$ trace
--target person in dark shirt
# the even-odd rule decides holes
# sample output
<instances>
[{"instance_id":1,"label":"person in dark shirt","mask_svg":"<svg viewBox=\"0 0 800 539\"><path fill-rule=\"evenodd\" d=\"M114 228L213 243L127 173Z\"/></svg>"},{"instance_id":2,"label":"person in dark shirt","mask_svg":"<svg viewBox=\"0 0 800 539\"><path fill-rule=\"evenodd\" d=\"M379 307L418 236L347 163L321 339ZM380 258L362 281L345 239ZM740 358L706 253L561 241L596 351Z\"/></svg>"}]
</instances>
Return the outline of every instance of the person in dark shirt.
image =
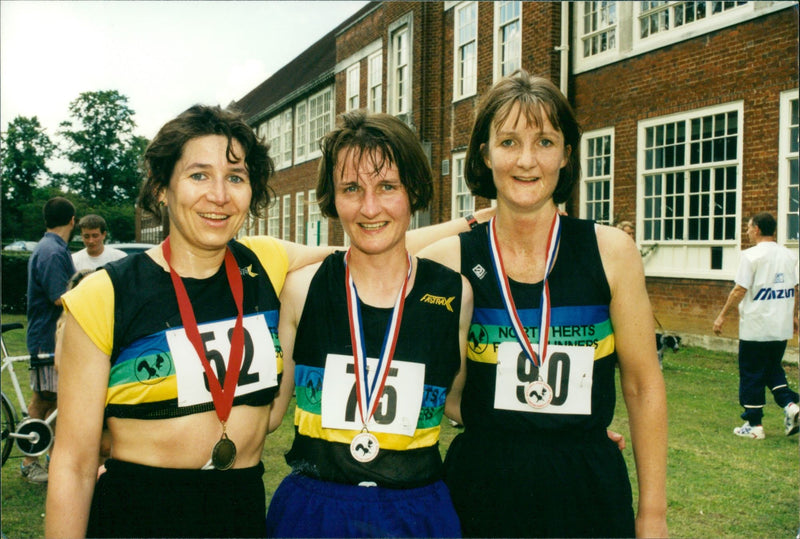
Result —
<instances>
[{"instance_id":1,"label":"person in dark shirt","mask_svg":"<svg viewBox=\"0 0 800 539\"><path fill-rule=\"evenodd\" d=\"M47 201L43 210L46 232L35 248L28 262L27 309L27 349L31 356L54 353L57 322L63 311L61 297L66 290L68 281L75 271L68 244L75 222L75 206L64 197L54 197ZM28 411L31 418L44 419L57 409L57 372L51 362L47 365L35 366L31 369L31 387L33 392ZM28 481L39 484L48 482L48 472L39 462L38 458L25 456L21 464L21 473Z\"/></svg>"}]
</instances>

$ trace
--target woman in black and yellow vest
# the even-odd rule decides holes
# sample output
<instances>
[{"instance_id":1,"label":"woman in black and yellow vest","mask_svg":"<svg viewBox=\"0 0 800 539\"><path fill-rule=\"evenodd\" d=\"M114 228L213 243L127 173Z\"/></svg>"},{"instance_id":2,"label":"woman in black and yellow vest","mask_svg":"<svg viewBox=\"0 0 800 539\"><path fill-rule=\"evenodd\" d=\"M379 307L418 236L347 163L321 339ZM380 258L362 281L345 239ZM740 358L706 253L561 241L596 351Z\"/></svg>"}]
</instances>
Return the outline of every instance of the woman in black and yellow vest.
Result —
<instances>
[{"instance_id":1,"label":"woman in black and yellow vest","mask_svg":"<svg viewBox=\"0 0 800 539\"><path fill-rule=\"evenodd\" d=\"M282 370L277 340L278 296L288 271L323 257L330 249L313 249L266 237L233 240L248 213L259 215L270 201L266 185L273 168L266 147L238 113L198 104L164 125L145 152L146 177L138 205L158 215L166 204L171 232L163 244L100 268L63 297L66 315L60 349L59 431L51 463L47 503L46 535L56 537L256 537L265 534L265 497L261 461L270 410ZM105 419L111 438L111 456L97 484L98 452Z\"/></svg>"},{"instance_id":2,"label":"woman in black and yellow vest","mask_svg":"<svg viewBox=\"0 0 800 539\"><path fill-rule=\"evenodd\" d=\"M393 116L355 111L340 116L338 127L324 137L317 193L322 213L339 218L351 242L349 251L332 254L322 264L306 267L288 277L283 293L279 333L283 348L285 373L269 426L276 429L292 394L296 390L295 440L286 458L293 470L273 495L266 521L270 537L453 537L460 534L460 526L442 476L442 463L438 446L440 426L450 387L462 367L472 302L470 286L461 275L436 263L408 256L405 238L412 212L427 206L431 196L431 173L424 153L410 128Z\"/></svg>"}]
</instances>

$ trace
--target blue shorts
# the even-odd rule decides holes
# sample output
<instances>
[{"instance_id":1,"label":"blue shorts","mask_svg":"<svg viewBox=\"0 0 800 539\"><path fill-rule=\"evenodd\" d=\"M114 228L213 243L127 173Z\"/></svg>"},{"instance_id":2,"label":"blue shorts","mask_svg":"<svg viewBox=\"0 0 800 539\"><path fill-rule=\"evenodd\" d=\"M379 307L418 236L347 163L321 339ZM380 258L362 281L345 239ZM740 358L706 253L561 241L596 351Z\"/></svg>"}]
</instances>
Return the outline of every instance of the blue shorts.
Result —
<instances>
[{"instance_id":1,"label":"blue shorts","mask_svg":"<svg viewBox=\"0 0 800 539\"><path fill-rule=\"evenodd\" d=\"M461 537L460 525L447 488L442 481L418 488L404 489L392 489L380 487L366 487L321 481L294 472L284 479L272 497L267 516L267 537Z\"/></svg>"}]
</instances>

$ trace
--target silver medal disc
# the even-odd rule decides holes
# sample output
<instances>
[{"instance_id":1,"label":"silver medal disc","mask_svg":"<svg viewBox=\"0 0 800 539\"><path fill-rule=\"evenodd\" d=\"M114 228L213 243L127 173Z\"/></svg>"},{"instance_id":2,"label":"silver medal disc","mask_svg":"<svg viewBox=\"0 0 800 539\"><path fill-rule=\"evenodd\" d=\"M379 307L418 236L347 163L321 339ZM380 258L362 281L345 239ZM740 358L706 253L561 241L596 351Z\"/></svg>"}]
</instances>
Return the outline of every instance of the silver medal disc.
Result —
<instances>
[{"instance_id":1,"label":"silver medal disc","mask_svg":"<svg viewBox=\"0 0 800 539\"><path fill-rule=\"evenodd\" d=\"M525 388L525 397L527 402L531 407L539 409L548 406L552 400L553 396L552 388L548 384L541 380L530 382Z\"/></svg>"},{"instance_id":2,"label":"silver medal disc","mask_svg":"<svg viewBox=\"0 0 800 539\"><path fill-rule=\"evenodd\" d=\"M215 445L213 449L211 458L214 468L220 470L226 470L232 467L236 459L237 450L235 444L224 435Z\"/></svg>"},{"instance_id":3,"label":"silver medal disc","mask_svg":"<svg viewBox=\"0 0 800 539\"><path fill-rule=\"evenodd\" d=\"M361 432L352 439L350 446L350 452L354 459L360 462L369 462L376 458L379 451L379 443L377 438L372 434L368 432Z\"/></svg>"}]
</instances>

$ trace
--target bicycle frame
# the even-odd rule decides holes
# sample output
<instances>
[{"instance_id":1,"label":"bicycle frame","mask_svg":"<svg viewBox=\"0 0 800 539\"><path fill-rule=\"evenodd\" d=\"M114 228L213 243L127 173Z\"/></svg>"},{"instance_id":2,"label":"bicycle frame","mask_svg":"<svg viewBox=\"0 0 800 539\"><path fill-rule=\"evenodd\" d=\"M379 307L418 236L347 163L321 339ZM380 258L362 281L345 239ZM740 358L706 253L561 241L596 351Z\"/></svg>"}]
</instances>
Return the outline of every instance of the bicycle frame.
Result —
<instances>
[{"instance_id":1,"label":"bicycle frame","mask_svg":"<svg viewBox=\"0 0 800 539\"><path fill-rule=\"evenodd\" d=\"M0 367L0 371L7 372L10 377L15 393L21 417L15 417L15 419L26 419L29 415L23 392L17 376L12 365L16 362L25 362L30 361L31 356L27 355L21 356L5 356L2 361L2 367ZM54 410L44 422L51 424L55 419L58 410ZM0 345L5 353L5 345L0 337ZM54 356L51 354L39 356L45 358Z\"/></svg>"},{"instance_id":2,"label":"bicycle frame","mask_svg":"<svg viewBox=\"0 0 800 539\"><path fill-rule=\"evenodd\" d=\"M13 367L13 363L17 361L23 361L28 360L29 356L10 356L6 355L5 345L2 343L2 347L4 354L0 371L9 376L16 396L18 408L21 417L15 417L15 419L25 418L28 417L27 407L21 387Z\"/></svg>"},{"instance_id":3,"label":"bicycle frame","mask_svg":"<svg viewBox=\"0 0 800 539\"><path fill-rule=\"evenodd\" d=\"M10 356L0 332L0 352L2 356L2 364L0 368L0 372L7 373L13 386L21 417L17 413L12 401L4 392L3 399L10 407L11 417L8 425L3 425L3 446L7 441L14 440L18 448L27 456L37 456L46 452L51 446L53 442L54 432L52 425L57 415L57 410L53 411L45 420L30 418L22 389L13 366L14 362L31 361L31 355L15 356ZM11 451L3 447L3 464ZM53 354L37 356L41 359L47 360L53 358ZM18 329L23 326L5 327L5 324L3 330Z\"/></svg>"}]
</instances>

